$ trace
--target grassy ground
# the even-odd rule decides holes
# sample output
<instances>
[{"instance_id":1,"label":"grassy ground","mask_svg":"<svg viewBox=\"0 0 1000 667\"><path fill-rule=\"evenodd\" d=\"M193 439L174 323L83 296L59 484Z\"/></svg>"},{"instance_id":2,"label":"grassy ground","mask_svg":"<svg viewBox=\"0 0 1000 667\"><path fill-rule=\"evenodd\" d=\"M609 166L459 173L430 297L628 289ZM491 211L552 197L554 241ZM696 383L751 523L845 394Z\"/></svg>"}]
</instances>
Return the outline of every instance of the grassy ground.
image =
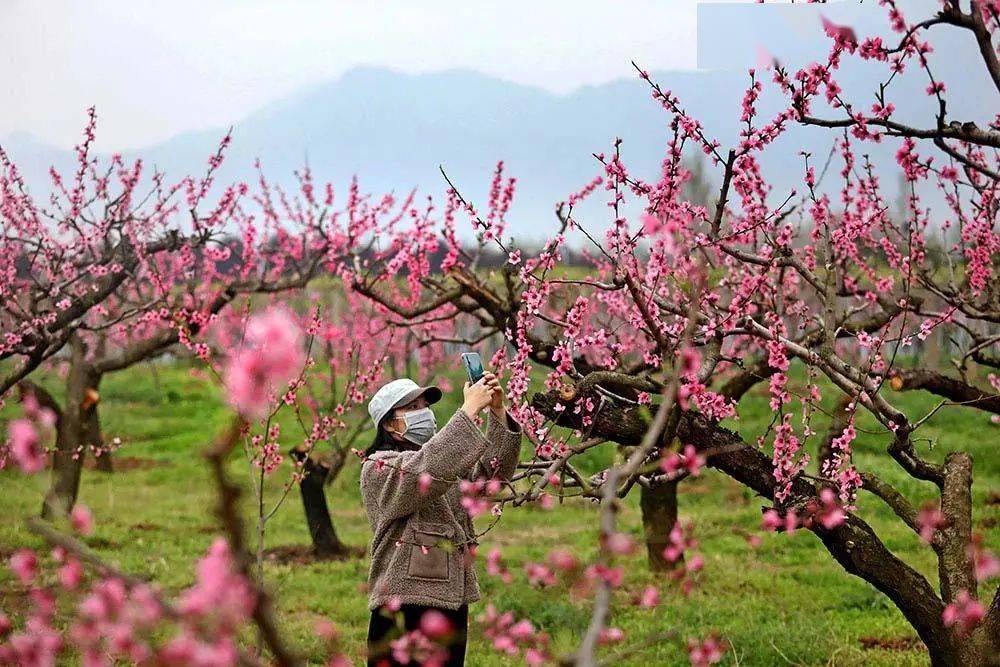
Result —
<instances>
[{"instance_id":1,"label":"grassy ground","mask_svg":"<svg viewBox=\"0 0 1000 667\"><path fill-rule=\"evenodd\" d=\"M811 534L766 535L757 551L737 531L757 531L761 502L721 474L709 471L682 484L681 517L695 522L706 564L700 587L685 599L667 581L650 576L640 555L626 562L626 590L618 594L612 622L636 642L653 633L674 631L679 640L660 643L617 661L621 664L685 664L682 640L716 631L733 646L724 664L920 665L927 662L911 628L886 598L862 581L845 574ZM86 470L79 499L94 511L99 529L86 541L101 554L130 572L155 579L172 592L191 583L193 562L204 553L216 530L208 510L213 492L197 452L225 422L227 413L213 387L180 367L162 366L156 382L148 366L108 377L103 384L101 410L107 437L120 436L125 444L117 456L134 458L141 465L109 475ZM597 509L587 503L570 502L549 512L539 509L509 510L483 541L483 552L500 546L516 579L507 586L479 571L485 600L518 615L528 615L551 634L556 651L569 651L580 639L589 617L589 600L529 587L521 569L525 562L541 560L554 547L568 547L586 559L594 554ZM330 618L340 626L350 655L360 663L368 615L363 587L368 572L366 559L267 566L266 578L275 591L289 634L318 660L321 646L311 632L315 619ZM930 457L939 461L952 446L967 449L976 459L974 495L977 528L995 551L1000 549L1000 508L986 503L988 493L1000 489L1000 456L995 452L1000 431L979 414L950 407L938 413L924 433L935 441ZM47 476L28 477L0 470L0 554L4 559L15 547L40 545L24 528L22 518L38 511ZM337 528L347 542L362 546L370 537L357 489L358 465L354 459L327 493ZM861 496L860 509L896 553L931 577L935 571L931 553L873 497ZM931 496L931 489L902 475L884 454L884 437L862 435L857 446L859 466L880 471L917 502ZM293 494L269 525L268 546L305 544L309 541L298 497ZM760 392L744 401L739 429L752 436L771 416ZM25 596L5 568L0 571L0 608L17 617ZM508 665L474 628L469 651L471 665ZM652 583L661 587L664 601L655 611L641 610L627 603L629 595ZM619 521L638 538L641 528L637 494L631 495ZM909 407L931 408L936 401L926 394L906 395ZM231 463L232 473L247 481L247 462L237 453ZM457 405L453 395L440 407L439 420ZM279 492L283 471L271 481L272 497ZM589 463L595 467L612 454L598 452ZM58 381L48 377L46 384L59 394ZM0 415L0 421L14 413L10 405Z\"/></svg>"}]
</instances>

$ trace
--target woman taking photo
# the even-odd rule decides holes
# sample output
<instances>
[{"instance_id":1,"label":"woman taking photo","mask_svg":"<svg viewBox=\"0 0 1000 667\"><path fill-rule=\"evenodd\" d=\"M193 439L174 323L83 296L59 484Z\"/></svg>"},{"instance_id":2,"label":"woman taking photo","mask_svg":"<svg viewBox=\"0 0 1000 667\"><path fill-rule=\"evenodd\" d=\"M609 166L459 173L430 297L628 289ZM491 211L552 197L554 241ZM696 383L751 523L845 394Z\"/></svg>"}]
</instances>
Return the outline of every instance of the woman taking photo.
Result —
<instances>
[{"instance_id":1,"label":"woman taking photo","mask_svg":"<svg viewBox=\"0 0 1000 667\"><path fill-rule=\"evenodd\" d=\"M495 375L487 372L481 380L464 386L464 402L439 432L430 406L442 398L438 387L421 387L409 379L397 379L380 388L369 403L369 413L376 426L376 436L361 468L361 491L372 531L369 600L371 615L368 639L369 666L387 667L399 664L393 657L391 643L405 632L420 629L449 652L443 665L464 665L469 603L481 598L470 549L476 544L474 525L461 503L459 483L462 479L509 479L517 466L521 437L520 427L506 414L501 386ZM486 436L472 420L488 408Z\"/></svg>"}]
</instances>

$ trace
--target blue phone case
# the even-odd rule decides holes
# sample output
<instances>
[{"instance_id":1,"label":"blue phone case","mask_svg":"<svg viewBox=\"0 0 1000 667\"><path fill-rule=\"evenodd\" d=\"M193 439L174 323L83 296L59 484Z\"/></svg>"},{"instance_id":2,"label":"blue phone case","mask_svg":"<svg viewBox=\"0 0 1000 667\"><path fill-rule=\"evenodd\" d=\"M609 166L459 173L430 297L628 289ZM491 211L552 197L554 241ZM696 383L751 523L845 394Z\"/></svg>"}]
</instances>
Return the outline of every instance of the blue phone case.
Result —
<instances>
[{"instance_id":1,"label":"blue phone case","mask_svg":"<svg viewBox=\"0 0 1000 667\"><path fill-rule=\"evenodd\" d=\"M483 377L484 371L479 353L471 352L473 353L462 353L462 361L470 381L470 383L474 383Z\"/></svg>"}]
</instances>

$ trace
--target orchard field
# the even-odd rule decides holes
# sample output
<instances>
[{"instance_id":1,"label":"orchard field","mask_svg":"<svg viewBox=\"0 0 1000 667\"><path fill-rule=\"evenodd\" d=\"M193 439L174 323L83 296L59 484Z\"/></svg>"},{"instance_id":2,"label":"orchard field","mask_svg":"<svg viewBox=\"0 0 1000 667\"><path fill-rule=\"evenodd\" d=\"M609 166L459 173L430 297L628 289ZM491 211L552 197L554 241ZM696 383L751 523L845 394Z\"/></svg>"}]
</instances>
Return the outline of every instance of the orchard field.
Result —
<instances>
[{"instance_id":1,"label":"orchard field","mask_svg":"<svg viewBox=\"0 0 1000 667\"><path fill-rule=\"evenodd\" d=\"M761 530L761 499L717 472L707 468L680 485L681 520L692 519L707 562L697 587L685 598L674 584L648 572L644 554L631 555L611 623L636 641L670 632L673 637L620 657L612 646L599 655L614 665L682 664L688 661L683 640L714 630L732 646L722 665L925 665L928 656L911 628L886 597L858 578L846 576L809 531L799 530L790 537ZM214 502L214 490L200 451L226 423L228 412L217 388L181 362L137 367L109 378L100 395L107 438L120 437L123 445L115 454L119 471L109 474L90 469L84 472L80 501L93 511L98 530L84 541L103 557L130 573L159 582L172 593L192 584L192 564L202 556L219 529L206 509ZM478 567L485 600L472 606L473 617L487 604L532 617L551 636L557 652L572 652L590 619L590 600L565 595L562 585L547 590L530 586L521 566L542 560L551 549L567 546L584 559L593 558L597 542L596 505L590 501L572 500L550 511L529 507L506 511L497 526L483 538ZM312 663L322 665L323 649L313 630L316 619L332 619L343 633L347 653L357 664L362 661L368 616L364 586L368 560L360 558L266 564L266 580L277 596L282 622L297 645L309 649ZM994 551L1000 549L1000 459L996 454L1000 427L953 406L937 413L925 434L932 440L945 433L973 455L977 465L973 491L976 527ZM24 517L37 513L47 476L26 477L13 470L0 471L0 492L4 509L0 522L0 556L4 561L16 547L44 545L25 530ZM352 545L365 545L370 536L358 490L358 461L354 457L326 492L340 537ZM863 495L858 502L891 548L930 576L934 568L932 553L877 500ZM916 501L931 498L930 490L898 473L884 452L884 438L861 435L854 451L860 465L883 473ZM269 528L268 547L295 545L305 548L309 541L299 498L292 494ZM736 428L751 432L771 418L763 389L743 400ZM6 568L0 571L0 608L10 613L27 607L26 592ZM473 623L468 665L502 665L511 662L492 649ZM499 546L514 577L510 586L485 573L482 556ZM632 495L621 513L622 530L642 541L637 496ZM662 590L661 605L651 610L632 605L630 597L651 583ZM901 402L918 412L934 406L931 395L913 392ZM246 480L247 459L234 453L230 465L234 478ZM457 395L451 392L438 406L439 419L457 407ZM939 461L948 450L944 443L929 455ZM747 543L747 533L763 538L756 550ZM59 383L49 376L43 381L58 395ZM247 516L253 513L249 488L244 496ZM609 461L589 460L595 471ZM287 460L278 476L288 475Z\"/></svg>"},{"instance_id":2,"label":"orchard field","mask_svg":"<svg viewBox=\"0 0 1000 667\"><path fill-rule=\"evenodd\" d=\"M730 123L721 125L684 100L676 72L613 55L642 94L613 104L652 104L660 119L649 162L606 127L577 148L588 171L570 171L542 217L520 212L516 197L549 181L525 169L514 147L479 121L537 117L525 101L496 106L463 90L460 123L391 89L377 92L413 114L383 118L361 98L365 149L381 161L366 180L344 152L342 165L309 161L353 102L279 149L304 161L272 175L233 125L215 135L199 165L164 174L165 153L105 152L91 104L78 143L38 179L36 159L0 154L0 666L274 667L376 665L443 667L461 659L473 567L482 583L482 600L472 606L467 664L594 667L601 665L908 665L1000 667L1000 0L880 0L867 3L773 3L810 47L795 58L771 37L726 85ZM574 108L526 134L548 177L563 149L544 147L588 115ZM470 164L435 141L439 131L490 140L477 183ZM418 121L419 158L405 157L369 121ZM434 175L397 189L382 171L415 158ZM406 620L366 643L368 593L379 615ZM653 22L605 2L602 28L611 18ZM740 41L708 29L709 53ZM371 559L366 509L374 515ZM314 126L292 113L296 130Z\"/></svg>"}]
</instances>

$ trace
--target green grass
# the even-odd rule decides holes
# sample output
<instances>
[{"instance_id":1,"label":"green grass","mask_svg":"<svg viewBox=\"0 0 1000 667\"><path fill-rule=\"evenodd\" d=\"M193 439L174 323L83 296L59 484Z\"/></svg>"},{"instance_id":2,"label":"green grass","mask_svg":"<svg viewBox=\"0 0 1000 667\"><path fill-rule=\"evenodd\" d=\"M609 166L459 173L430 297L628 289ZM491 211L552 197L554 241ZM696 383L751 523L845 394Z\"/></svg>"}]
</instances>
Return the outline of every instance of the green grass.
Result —
<instances>
[{"instance_id":1,"label":"green grass","mask_svg":"<svg viewBox=\"0 0 1000 667\"><path fill-rule=\"evenodd\" d=\"M635 665L687 663L682 640L716 631L733 646L724 664L920 665L928 662L921 649L864 649L859 638L870 637L890 641L916 637L889 600L864 582L844 573L811 534L764 535L761 548L752 550L738 531L757 531L761 502L745 489L712 470L681 485L681 516L694 522L706 563L700 585L685 599L670 582L647 572L642 554L626 559L626 585L616 596L612 623L626 631L628 645L655 633L674 631L679 640L658 643L618 662ZM217 531L209 510L214 492L198 451L224 424L228 414L215 389L182 366L159 365L159 389L148 366L107 377L102 386L101 411L106 437L120 436L124 445L117 455L157 463L108 475L86 469L79 499L94 512L99 528L86 541L102 556L137 575L154 578L172 593L192 583L194 561L204 553ZM567 595L565 589L537 590L528 586L521 568L557 547L569 548L586 560L595 553L597 510L590 502L569 501L549 512L535 508L510 509L483 540L482 553L499 546L516 580L507 586L479 571L485 600L472 607L475 615L488 603L530 617L551 635L556 652L570 651L581 638L589 618L589 598ZM315 620L328 617L339 625L349 655L360 663L368 615L362 586L368 577L366 559L298 565L267 565L266 578L275 593L287 633L317 662L322 648L312 631ZM1000 510L985 503L988 492L1000 488L1000 457L995 453L1000 432L980 413L951 408L940 411L922 433L935 441L933 451L921 442L922 453L938 461L953 447L968 450L976 460L974 494L976 525L994 551L1000 550L1000 537L995 529ZM40 541L25 530L23 518L38 511L48 476L27 477L9 470L0 472L4 510L0 522L0 557L21 546L40 547ZM931 578L934 574L933 555L872 496L862 495L859 509L893 551ZM370 536L357 489L358 464L354 458L327 492L335 523L343 539L353 545L364 545ZM885 436L862 435L856 446L861 468L879 471L917 503L933 497L933 488L904 476L884 453ZM268 546L303 544L309 542L300 503L295 491L269 525ZM740 422L730 425L753 437L770 418L766 397L759 390L744 400ZM18 619L25 607L24 592L5 569L0 570L0 608ZM469 665L510 664L493 651L475 627L469 649ZM629 605L629 597L650 583L661 587L663 603L652 612ZM631 494L620 517L620 526L638 538L641 526L637 494ZM933 396L908 393L904 404L915 414L936 404ZM237 452L231 462L231 473L248 485L246 460ZM586 463L594 468L610 459L610 448L601 448ZM271 481L269 495L273 501L288 470L283 468ZM456 407L456 396L449 396L439 410L440 418ZM298 432L287 423L285 449L294 444ZM59 395L58 378L47 377L44 383ZM0 415L0 421L16 413L11 404ZM253 516L248 486L246 516Z\"/></svg>"}]
</instances>

